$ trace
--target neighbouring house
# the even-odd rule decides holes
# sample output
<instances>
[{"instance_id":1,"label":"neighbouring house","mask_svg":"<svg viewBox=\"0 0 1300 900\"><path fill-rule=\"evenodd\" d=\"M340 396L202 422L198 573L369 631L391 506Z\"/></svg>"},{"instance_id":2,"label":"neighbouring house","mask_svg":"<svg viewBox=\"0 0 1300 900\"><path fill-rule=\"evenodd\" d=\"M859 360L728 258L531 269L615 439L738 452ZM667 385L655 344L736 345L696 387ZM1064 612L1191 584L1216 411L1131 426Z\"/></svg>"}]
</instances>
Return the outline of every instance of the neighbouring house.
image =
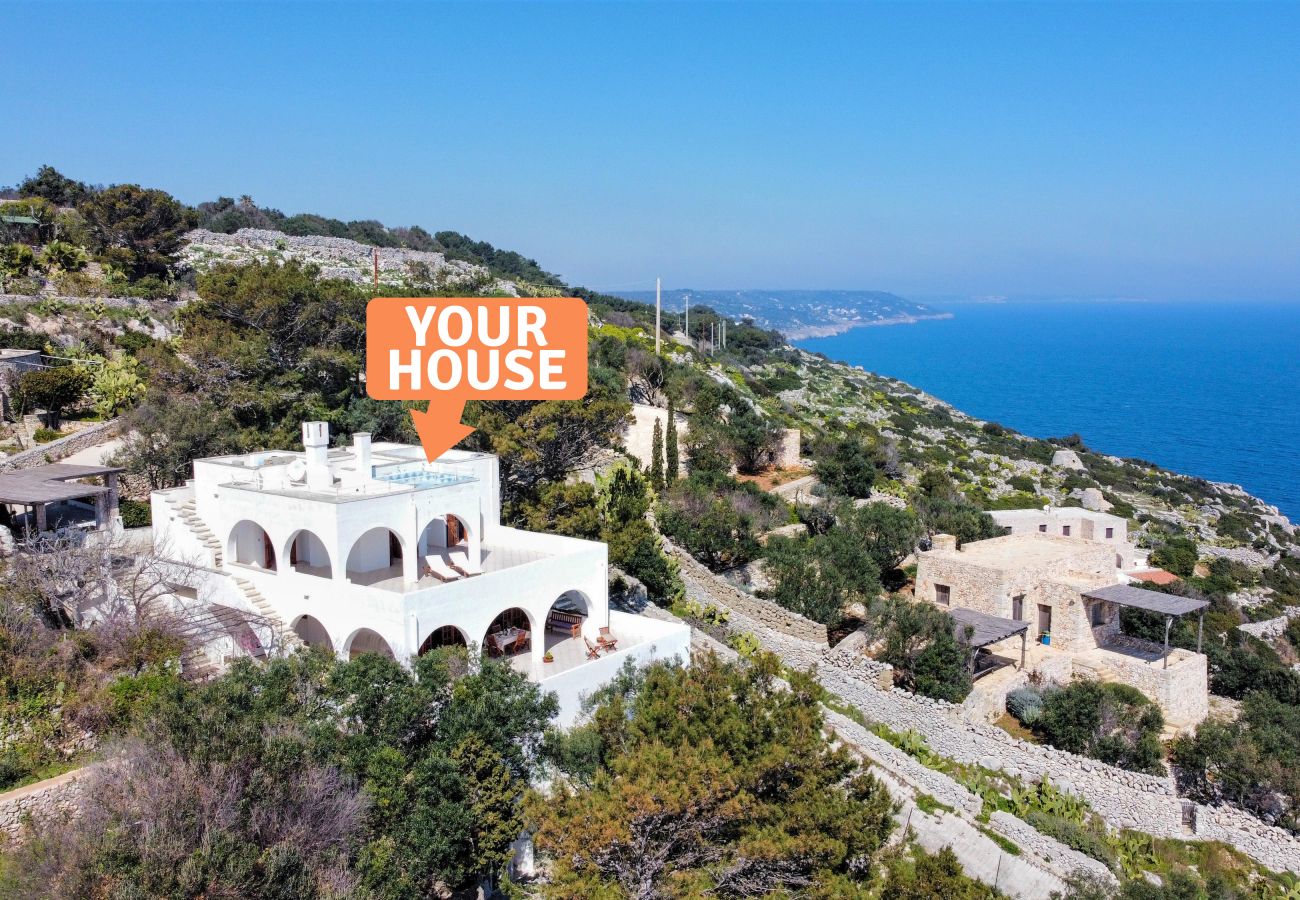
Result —
<instances>
[{"instance_id":1,"label":"neighbouring house","mask_svg":"<svg viewBox=\"0 0 1300 900\"><path fill-rule=\"evenodd\" d=\"M1168 633L1174 618L1203 612L1208 603L1132 587L1116 567L1114 542L1030 530L959 546L951 535L935 535L932 550L919 554L915 596L949 610L969 610L979 614L985 633L996 634L999 619L1007 637L1002 643L990 642L989 651L1013 661L1020 656L1020 634L1036 645L1025 665L1056 681L1082 677L1132 684L1160 705L1168 722L1179 729L1195 726L1208 714L1208 665L1203 653L1168 647ZM1120 608L1142 609L1165 617L1165 644L1156 644L1121 633Z\"/></svg>"},{"instance_id":2,"label":"neighbouring house","mask_svg":"<svg viewBox=\"0 0 1300 900\"><path fill-rule=\"evenodd\" d=\"M998 510L988 513L998 525L1011 535L1035 533L1071 537L1108 544L1114 547L1114 568L1127 571L1146 564L1145 554L1140 552L1128 541L1128 521L1120 516L1078 507L1048 506L1036 509Z\"/></svg>"},{"instance_id":3,"label":"neighbouring house","mask_svg":"<svg viewBox=\"0 0 1300 900\"><path fill-rule=\"evenodd\" d=\"M326 423L303 423L303 452L273 451L195 460L192 479L183 487L152 494L155 550L176 562L178 596L237 611L251 624L234 643L218 641L208 650L209 657L272 653L282 643L316 644L347 658L369 651L405 661L438 646L458 645L502 659L560 697L562 725L575 721L584 695L610 680L627 660L688 659L690 627L610 610L607 587L607 548L603 543L521 530L501 525L497 457L452 449L430 464L419 446L371 441L370 434L355 434L351 446L331 448Z\"/></svg>"}]
</instances>

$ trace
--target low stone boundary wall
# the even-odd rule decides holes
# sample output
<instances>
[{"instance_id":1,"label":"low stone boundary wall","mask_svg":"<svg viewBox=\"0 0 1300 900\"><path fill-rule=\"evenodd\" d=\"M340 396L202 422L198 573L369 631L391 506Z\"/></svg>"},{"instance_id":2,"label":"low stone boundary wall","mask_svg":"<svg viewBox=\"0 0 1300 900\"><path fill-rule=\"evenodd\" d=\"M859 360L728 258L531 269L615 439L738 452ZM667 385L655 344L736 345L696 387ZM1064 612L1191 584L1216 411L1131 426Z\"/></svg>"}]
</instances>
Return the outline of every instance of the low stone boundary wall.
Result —
<instances>
[{"instance_id":1,"label":"low stone boundary wall","mask_svg":"<svg viewBox=\"0 0 1300 900\"><path fill-rule=\"evenodd\" d=\"M0 470L7 470L30 467L60 460L90 447L95 446L120 434L124 425L124 419L117 418L87 427L67 436L12 455L0 460Z\"/></svg>"},{"instance_id":2,"label":"low stone boundary wall","mask_svg":"<svg viewBox=\"0 0 1300 900\"><path fill-rule=\"evenodd\" d=\"M90 772L90 767L83 767L46 780L0 794L0 832L12 840L19 839L28 819L48 816L68 812L75 813L79 808L83 780Z\"/></svg>"},{"instance_id":3,"label":"low stone boundary wall","mask_svg":"<svg viewBox=\"0 0 1300 900\"><path fill-rule=\"evenodd\" d=\"M709 601L741 615L776 633L824 647L828 645L828 634L825 626L785 609L778 604L749 595L715 575L683 549L665 538L665 547L678 563L680 573L687 587L688 595Z\"/></svg>"}]
</instances>

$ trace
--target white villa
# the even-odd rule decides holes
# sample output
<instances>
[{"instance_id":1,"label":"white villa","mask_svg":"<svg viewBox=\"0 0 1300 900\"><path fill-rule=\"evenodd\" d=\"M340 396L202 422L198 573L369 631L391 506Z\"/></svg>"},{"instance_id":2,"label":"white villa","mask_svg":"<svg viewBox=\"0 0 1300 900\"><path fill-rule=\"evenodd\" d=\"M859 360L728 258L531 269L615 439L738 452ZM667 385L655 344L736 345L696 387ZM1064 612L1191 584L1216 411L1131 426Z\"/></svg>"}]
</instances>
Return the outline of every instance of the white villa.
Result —
<instances>
[{"instance_id":1,"label":"white villa","mask_svg":"<svg viewBox=\"0 0 1300 900\"><path fill-rule=\"evenodd\" d=\"M155 548L178 565L175 589L180 603L189 598L215 610L229 636L206 650L214 664L231 655L269 653L279 642L319 644L346 658L373 651L405 661L436 646L465 645L501 658L560 697L560 724L571 725L580 710L582 696L608 681L627 660L688 659L690 627L609 609L605 544L511 528L501 525L498 459L491 455L451 449L429 464L420 446L372 441L369 434L354 434L352 446L331 448L325 422L303 423L303 452L273 451L195 460L192 479L183 487L152 494Z\"/></svg>"}]
</instances>

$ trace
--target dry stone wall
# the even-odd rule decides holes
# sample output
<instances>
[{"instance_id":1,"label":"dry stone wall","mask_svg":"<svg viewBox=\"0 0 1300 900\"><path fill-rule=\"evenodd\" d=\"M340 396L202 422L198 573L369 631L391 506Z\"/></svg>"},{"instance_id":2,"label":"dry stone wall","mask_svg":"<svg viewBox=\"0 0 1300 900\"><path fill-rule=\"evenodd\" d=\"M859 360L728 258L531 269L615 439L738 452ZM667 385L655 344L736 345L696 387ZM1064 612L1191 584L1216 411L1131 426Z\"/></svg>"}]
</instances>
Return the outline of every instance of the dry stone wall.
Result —
<instances>
[{"instance_id":1,"label":"dry stone wall","mask_svg":"<svg viewBox=\"0 0 1300 900\"><path fill-rule=\"evenodd\" d=\"M124 419L117 418L85 428L67 436L0 459L0 470L24 468L56 461L102 443L120 434L124 423Z\"/></svg>"},{"instance_id":2,"label":"dry stone wall","mask_svg":"<svg viewBox=\"0 0 1300 900\"><path fill-rule=\"evenodd\" d=\"M715 575L684 550L665 538L664 546L677 562L689 597L704 602L711 602L745 618L758 626L799 642L825 649L828 645L827 627L788 610L775 603L749 595Z\"/></svg>"},{"instance_id":3,"label":"dry stone wall","mask_svg":"<svg viewBox=\"0 0 1300 900\"><path fill-rule=\"evenodd\" d=\"M79 809L83 780L90 770L84 767L37 783L0 794L0 832L14 840L20 839L25 826L29 819L37 819L67 813L75 814Z\"/></svg>"}]
</instances>

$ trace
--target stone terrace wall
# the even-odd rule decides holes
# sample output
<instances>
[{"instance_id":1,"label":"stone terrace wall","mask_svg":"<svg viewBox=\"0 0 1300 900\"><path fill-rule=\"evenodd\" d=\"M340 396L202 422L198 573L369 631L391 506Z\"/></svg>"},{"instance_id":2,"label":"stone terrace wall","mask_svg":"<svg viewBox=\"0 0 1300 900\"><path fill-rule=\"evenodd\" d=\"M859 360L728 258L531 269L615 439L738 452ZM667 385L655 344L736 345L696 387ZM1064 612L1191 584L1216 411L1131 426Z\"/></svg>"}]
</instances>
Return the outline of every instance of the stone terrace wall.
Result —
<instances>
[{"instance_id":1,"label":"stone terrace wall","mask_svg":"<svg viewBox=\"0 0 1300 900\"><path fill-rule=\"evenodd\" d=\"M773 632L824 648L828 646L827 627L788 610L775 603L757 598L742 591L715 575L684 550L665 538L664 546L678 562L680 573L686 585L688 596L721 606Z\"/></svg>"},{"instance_id":2,"label":"stone terrace wall","mask_svg":"<svg viewBox=\"0 0 1300 900\"><path fill-rule=\"evenodd\" d=\"M123 418L118 418L87 427L67 436L12 455L0 460L0 470L23 468L58 461L90 447L95 446L120 434L124 424Z\"/></svg>"},{"instance_id":3,"label":"stone terrace wall","mask_svg":"<svg viewBox=\"0 0 1300 900\"><path fill-rule=\"evenodd\" d=\"M858 665L856 659L830 651L817 673L820 684L861 710L868 717L897 730L911 729L922 735L935 752L954 761L976 764L1031 780L1047 775L1056 785L1084 797L1110 826L1135 829L1161 837L1222 841L1236 847L1270 869L1300 873L1300 839L1234 808L1197 805L1194 833L1183 830L1182 807L1190 802L1178 797L1172 778L1137 774L1067 752L1022 741L993 726L962 721L960 707L897 690L883 691L875 684L873 668Z\"/></svg>"},{"instance_id":4,"label":"stone terrace wall","mask_svg":"<svg viewBox=\"0 0 1300 900\"><path fill-rule=\"evenodd\" d=\"M1182 837L1181 806L1172 779L1129 772L1065 752L1020 741L996 726L964 721L961 707L898 690L881 691L868 670L858 665L855 658L831 652L817 674L823 686L855 705L867 716L896 730L912 729L925 737L932 750L955 761L980 765L1033 781L1045 775L1061 788L1087 797L1100 815L1115 827L1138 827L1161 836Z\"/></svg>"},{"instance_id":5,"label":"stone terrace wall","mask_svg":"<svg viewBox=\"0 0 1300 900\"><path fill-rule=\"evenodd\" d=\"M79 808L83 779L90 772L89 768L81 768L37 783L0 794L0 832L12 839L19 839L28 818L39 818L67 812L75 813Z\"/></svg>"}]
</instances>

